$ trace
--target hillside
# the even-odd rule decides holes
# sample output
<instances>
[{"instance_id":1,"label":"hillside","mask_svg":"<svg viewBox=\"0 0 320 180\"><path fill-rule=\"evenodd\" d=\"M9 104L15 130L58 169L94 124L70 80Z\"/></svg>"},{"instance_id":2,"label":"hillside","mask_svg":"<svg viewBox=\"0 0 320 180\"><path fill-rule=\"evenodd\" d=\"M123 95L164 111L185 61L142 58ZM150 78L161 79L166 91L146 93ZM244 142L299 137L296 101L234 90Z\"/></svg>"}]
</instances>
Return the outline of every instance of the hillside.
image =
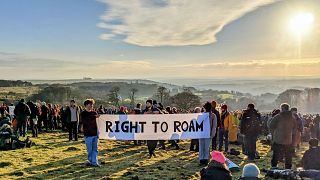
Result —
<instances>
[{"instance_id":1,"label":"hillside","mask_svg":"<svg viewBox=\"0 0 320 180\"><path fill-rule=\"evenodd\" d=\"M66 133L51 133L41 134L38 139L33 139L37 145L28 149L24 149L1 152L0 167L0 179L19 179L23 178L36 179L68 179L76 177L82 179L114 179L118 178L125 179L131 179L135 177L142 179L198 179L200 170L204 167L198 165L198 153L189 151L190 141L180 141L181 150L174 150L169 148L166 150L156 150L157 158L148 159L146 146L134 146L132 141L114 141L100 140L99 147L99 159L102 165L101 168L86 167L84 164L86 159L86 152L83 140L76 142L68 142ZM258 149L262 158L255 161L260 168L270 168L270 160L271 154L269 146L258 143ZM244 155L236 156L228 155L227 157L242 167L247 161ZM298 165L302 154L307 148L306 142L303 147L299 149L298 155L294 160L294 168ZM235 172L233 174L234 180L241 176L241 172ZM232 146L232 147L240 150L240 146ZM280 168L284 165L280 163Z\"/></svg>"}]
</instances>

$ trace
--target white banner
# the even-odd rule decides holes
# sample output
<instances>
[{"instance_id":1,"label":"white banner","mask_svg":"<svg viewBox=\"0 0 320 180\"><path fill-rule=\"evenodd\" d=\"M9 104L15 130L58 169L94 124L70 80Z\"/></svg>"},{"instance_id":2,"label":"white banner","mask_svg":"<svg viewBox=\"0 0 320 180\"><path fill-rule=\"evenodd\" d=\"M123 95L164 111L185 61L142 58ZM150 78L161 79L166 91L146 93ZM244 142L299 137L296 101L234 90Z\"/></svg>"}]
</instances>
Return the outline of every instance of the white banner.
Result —
<instances>
[{"instance_id":1,"label":"white banner","mask_svg":"<svg viewBox=\"0 0 320 180\"><path fill-rule=\"evenodd\" d=\"M191 139L210 138L210 132L209 113L203 113L197 114L157 114L135 115L101 115L97 121L99 132L99 139L124 140L163 140L186 139Z\"/></svg>"}]
</instances>

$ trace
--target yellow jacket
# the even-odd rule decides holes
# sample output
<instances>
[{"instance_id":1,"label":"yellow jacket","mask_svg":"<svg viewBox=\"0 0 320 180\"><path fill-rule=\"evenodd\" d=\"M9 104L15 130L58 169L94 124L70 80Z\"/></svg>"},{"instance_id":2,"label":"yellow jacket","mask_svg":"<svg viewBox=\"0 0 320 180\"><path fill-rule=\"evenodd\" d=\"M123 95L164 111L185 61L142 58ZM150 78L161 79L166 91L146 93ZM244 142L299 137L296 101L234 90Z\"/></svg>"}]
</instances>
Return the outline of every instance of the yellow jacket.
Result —
<instances>
[{"instance_id":1,"label":"yellow jacket","mask_svg":"<svg viewBox=\"0 0 320 180\"><path fill-rule=\"evenodd\" d=\"M224 129L229 131L230 130L231 130L233 123L233 116L229 113L231 112L227 112L228 114L223 120L223 115L221 112L221 123L223 122L223 127ZM221 128L221 124L220 125Z\"/></svg>"},{"instance_id":2,"label":"yellow jacket","mask_svg":"<svg viewBox=\"0 0 320 180\"><path fill-rule=\"evenodd\" d=\"M239 120L236 116L232 115L232 123L229 129L230 129L229 132L229 141L232 142L236 142L237 140L238 130Z\"/></svg>"}]
</instances>

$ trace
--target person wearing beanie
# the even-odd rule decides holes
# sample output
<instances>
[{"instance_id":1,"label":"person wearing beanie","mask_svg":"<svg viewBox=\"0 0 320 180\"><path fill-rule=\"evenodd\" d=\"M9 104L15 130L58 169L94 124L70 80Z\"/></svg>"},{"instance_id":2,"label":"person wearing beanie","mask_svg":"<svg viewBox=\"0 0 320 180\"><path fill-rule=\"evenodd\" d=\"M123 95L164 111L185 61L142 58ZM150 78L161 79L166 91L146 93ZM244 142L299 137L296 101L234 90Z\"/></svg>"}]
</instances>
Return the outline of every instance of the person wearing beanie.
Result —
<instances>
[{"instance_id":1,"label":"person wearing beanie","mask_svg":"<svg viewBox=\"0 0 320 180\"><path fill-rule=\"evenodd\" d=\"M313 169L316 170L320 170L320 160L319 162L320 156L320 147L318 146L319 142L318 139L317 139L314 138L309 141L309 148L304 154L302 160L302 165L305 170Z\"/></svg>"},{"instance_id":2,"label":"person wearing beanie","mask_svg":"<svg viewBox=\"0 0 320 180\"><path fill-rule=\"evenodd\" d=\"M226 159L223 153L218 151L212 151L211 156L212 158L207 168L202 169L200 173L201 177L201 180L230 180L232 179L232 175L227 165L226 164Z\"/></svg>"},{"instance_id":3,"label":"person wearing beanie","mask_svg":"<svg viewBox=\"0 0 320 180\"><path fill-rule=\"evenodd\" d=\"M212 139L212 150L217 150L217 144L218 128L219 124L221 124L220 119L221 118L220 115L219 111L216 109L217 105L217 102L216 101L212 101L211 103L212 107L212 113L214 113L216 115L217 119L217 125L216 132L213 138Z\"/></svg>"},{"instance_id":4,"label":"person wearing beanie","mask_svg":"<svg viewBox=\"0 0 320 180\"><path fill-rule=\"evenodd\" d=\"M259 168L253 163L248 163L250 164L246 164L243 168L243 170L242 175L240 179L245 180L259 180L260 178L259 179L260 172Z\"/></svg>"},{"instance_id":5,"label":"person wearing beanie","mask_svg":"<svg viewBox=\"0 0 320 180\"><path fill-rule=\"evenodd\" d=\"M225 152L228 152L229 140L229 136L228 138L229 131L231 127L233 119L231 114L228 111L228 106L224 104L221 108L221 112L220 123L218 124L219 130L219 151L222 151L223 143L225 147Z\"/></svg>"}]
</instances>

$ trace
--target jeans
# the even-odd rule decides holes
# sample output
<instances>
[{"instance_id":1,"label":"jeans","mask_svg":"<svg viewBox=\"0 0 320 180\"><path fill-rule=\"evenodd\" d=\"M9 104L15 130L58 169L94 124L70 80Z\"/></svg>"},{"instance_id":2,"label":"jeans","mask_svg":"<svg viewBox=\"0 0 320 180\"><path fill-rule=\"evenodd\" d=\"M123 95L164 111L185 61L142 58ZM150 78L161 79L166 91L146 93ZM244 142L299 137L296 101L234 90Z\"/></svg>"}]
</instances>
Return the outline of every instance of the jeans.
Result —
<instances>
[{"instance_id":1,"label":"jeans","mask_svg":"<svg viewBox=\"0 0 320 180\"><path fill-rule=\"evenodd\" d=\"M38 121L37 117L35 118L30 118L30 124L32 132L33 137L38 137L38 130L37 121Z\"/></svg>"},{"instance_id":2,"label":"jeans","mask_svg":"<svg viewBox=\"0 0 320 180\"><path fill-rule=\"evenodd\" d=\"M73 138L74 135L75 141L79 140L78 139L78 122L69 122L68 124L69 140L70 142Z\"/></svg>"},{"instance_id":3,"label":"jeans","mask_svg":"<svg viewBox=\"0 0 320 180\"><path fill-rule=\"evenodd\" d=\"M21 136L25 137L27 130L27 117L20 117L18 118L17 119L17 123L18 121L17 126L18 130L20 135Z\"/></svg>"},{"instance_id":4,"label":"jeans","mask_svg":"<svg viewBox=\"0 0 320 180\"><path fill-rule=\"evenodd\" d=\"M223 144L224 142L225 148L225 152L229 151L228 150L229 140L228 135L228 131L223 129L224 128L219 128L219 150L222 150Z\"/></svg>"},{"instance_id":5,"label":"jeans","mask_svg":"<svg viewBox=\"0 0 320 180\"><path fill-rule=\"evenodd\" d=\"M88 160L90 164L94 165L98 165L98 136L86 136L85 138L85 142L88 156Z\"/></svg>"},{"instance_id":6,"label":"jeans","mask_svg":"<svg viewBox=\"0 0 320 180\"><path fill-rule=\"evenodd\" d=\"M210 150L211 138L206 138L204 139L199 139L199 160L208 160L209 158Z\"/></svg>"},{"instance_id":7,"label":"jeans","mask_svg":"<svg viewBox=\"0 0 320 180\"><path fill-rule=\"evenodd\" d=\"M282 154L284 154L285 160L285 168L287 169L291 169L292 165L293 148L292 145L283 145L274 143L272 146L273 154L271 162L272 167L277 167L278 162L283 158Z\"/></svg>"},{"instance_id":8,"label":"jeans","mask_svg":"<svg viewBox=\"0 0 320 180\"><path fill-rule=\"evenodd\" d=\"M256 146L257 136L255 135L245 135L245 139L244 142L245 146L245 150L248 154L248 158L249 160L253 160L255 159L256 151Z\"/></svg>"}]
</instances>

